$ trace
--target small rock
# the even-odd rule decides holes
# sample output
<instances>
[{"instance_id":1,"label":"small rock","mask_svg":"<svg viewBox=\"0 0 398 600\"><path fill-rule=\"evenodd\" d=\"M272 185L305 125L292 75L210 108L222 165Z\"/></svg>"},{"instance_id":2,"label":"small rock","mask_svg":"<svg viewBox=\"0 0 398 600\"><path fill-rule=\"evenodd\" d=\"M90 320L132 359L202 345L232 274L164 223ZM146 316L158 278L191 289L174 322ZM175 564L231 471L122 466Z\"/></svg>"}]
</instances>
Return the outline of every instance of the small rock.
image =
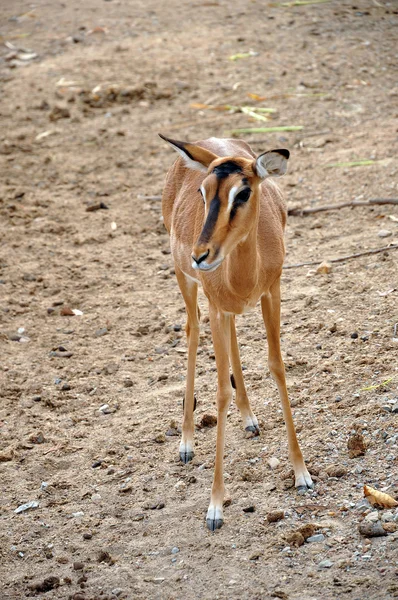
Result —
<instances>
[{"instance_id":1,"label":"small rock","mask_svg":"<svg viewBox=\"0 0 398 600\"><path fill-rule=\"evenodd\" d=\"M375 537L386 536L387 534L380 521L378 521L375 523L371 523L364 521L360 523L358 528L360 534L367 538L371 537Z\"/></svg>"},{"instance_id":2,"label":"small rock","mask_svg":"<svg viewBox=\"0 0 398 600\"><path fill-rule=\"evenodd\" d=\"M177 430L178 429L171 428L169 429L168 429L165 435L169 437L176 436L180 435L179 434Z\"/></svg>"},{"instance_id":3,"label":"small rock","mask_svg":"<svg viewBox=\"0 0 398 600\"><path fill-rule=\"evenodd\" d=\"M258 549L259 550L256 550L250 555L249 560L254 561L254 560L258 560L262 555L263 557L264 552L262 550Z\"/></svg>"},{"instance_id":4,"label":"small rock","mask_svg":"<svg viewBox=\"0 0 398 600\"><path fill-rule=\"evenodd\" d=\"M66 306L65 306L60 309L60 315L63 316L75 316L74 312L73 311L70 307Z\"/></svg>"},{"instance_id":5,"label":"small rock","mask_svg":"<svg viewBox=\"0 0 398 600\"><path fill-rule=\"evenodd\" d=\"M37 432L39 433L31 434L29 437L29 441L34 444L41 444L45 442L45 440L44 436L42 432Z\"/></svg>"},{"instance_id":6,"label":"small rock","mask_svg":"<svg viewBox=\"0 0 398 600\"><path fill-rule=\"evenodd\" d=\"M250 505L250 506L243 508L242 509L244 513L251 513L255 512L256 509L254 505Z\"/></svg>"},{"instance_id":7,"label":"small rock","mask_svg":"<svg viewBox=\"0 0 398 600\"><path fill-rule=\"evenodd\" d=\"M357 339L359 336L360 335L356 332L354 332L351 334L351 338L353 339Z\"/></svg>"},{"instance_id":8,"label":"small rock","mask_svg":"<svg viewBox=\"0 0 398 600\"><path fill-rule=\"evenodd\" d=\"M336 464L334 465L330 465L330 466L326 468L326 473L327 473L329 477L342 477L347 474L347 470L344 466Z\"/></svg>"},{"instance_id":9,"label":"small rock","mask_svg":"<svg viewBox=\"0 0 398 600\"><path fill-rule=\"evenodd\" d=\"M385 522L387 523L383 523L382 528L388 533L393 533L397 531L398 527L397 523L393 522Z\"/></svg>"},{"instance_id":10,"label":"small rock","mask_svg":"<svg viewBox=\"0 0 398 600\"><path fill-rule=\"evenodd\" d=\"M332 265L330 262L324 261L318 266L316 270L316 274L326 274L330 273L332 269Z\"/></svg>"},{"instance_id":11,"label":"small rock","mask_svg":"<svg viewBox=\"0 0 398 600\"><path fill-rule=\"evenodd\" d=\"M0 455L0 462L7 462L12 460L14 452L12 448L10 447L1 452Z\"/></svg>"},{"instance_id":12,"label":"small rock","mask_svg":"<svg viewBox=\"0 0 398 600\"><path fill-rule=\"evenodd\" d=\"M49 119L52 121L56 121L64 118L68 118L70 117L70 113L69 109L60 105L55 105L49 114Z\"/></svg>"},{"instance_id":13,"label":"small rock","mask_svg":"<svg viewBox=\"0 0 398 600\"><path fill-rule=\"evenodd\" d=\"M322 534L318 534L311 536L306 539L306 542L311 543L316 543L324 541L326 539L324 535Z\"/></svg>"},{"instance_id":14,"label":"small rock","mask_svg":"<svg viewBox=\"0 0 398 600\"><path fill-rule=\"evenodd\" d=\"M275 469L279 466L280 462L276 457L269 457L271 458L267 459L267 463L271 469Z\"/></svg>"},{"instance_id":15,"label":"small rock","mask_svg":"<svg viewBox=\"0 0 398 600\"><path fill-rule=\"evenodd\" d=\"M68 383L64 383L61 388L62 391L70 391L71 389L71 385Z\"/></svg>"},{"instance_id":16,"label":"small rock","mask_svg":"<svg viewBox=\"0 0 398 600\"><path fill-rule=\"evenodd\" d=\"M272 511L267 514L267 519L269 523L273 523L281 520L284 519L285 515L284 511L282 510L274 510L276 511Z\"/></svg>"},{"instance_id":17,"label":"small rock","mask_svg":"<svg viewBox=\"0 0 398 600\"><path fill-rule=\"evenodd\" d=\"M91 499L94 503L99 504L102 500L102 498L100 494L98 493L96 493L91 496Z\"/></svg>"},{"instance_id":18,"label":"small rock","mask_svg":"<svg viewBox=\"0 0 398 600\"><path fill-rule=\"evenodd\" d=\"M390 230L382 229L378 232L378 237L382 238L386 238L392 236L392 232Z\"/></svg>"},{"instance_id":19,"label":"small rock","mask_svg":"<svg viewBox=\"0 0 398 600\"><path fill-rule=\"evenodd\" d=\"M91 532L86 532L84 533L83 534L83 539L88 540L92 539L93 535Z\"/></svg>"},{"instance_id":20,"label":"small rock","mask_svg":"<svg viewBox=\"0 0 398 600\"><path fill-rule=\"evenodd\" d=\"M377 511L372 511L374 512L371 512L365 516L365 521L372 523L375 523L379 521L379 515Z\"/></svg>"},{"instance_id":21,"label":"small rock","mask_svg":"<svg viewBox=\"0 0 398 600\"><path fill-rule=\"evenodd\" d=\"M96 330L95 334L95 337L101 337L107 335L109 332L107 328L105 328L107 327Z\"/></svg>"},{"instance_id":22,"label":"small rock","mask_svg":"<svg viewBox=\"0 0 398 600\"><path fill-rule=\"evenodd\" d=\"M314 524L309 523L303 526L302 526L298 529L299 533L303 536L304 540L308 540L307 539L315 534L316 528Z\"/></svg>"},{"instance_id":23,"label":"small rock","mask_svg":"<svg viewBox=\"0 0 398 600\"><path fill-rule=\"evenodd\" d=\"M398 412L398 403L394 404L391 408L391 411L393 414L397 414Z\"/></svg>"},{"instance_id":24,"label":"small rock","mask_svg":"<svg viewBox=\"0 0 398 600\"><path fill-rule=\"evenodd\" d=\"M95 463L92 464L92 468L96 468L100 467L103 461L102 459L99 459L93 462Z\"/></svg>"},{"instance_id":25,"label":"small rock","mask_svg":"<svg viewBox=\"0 0 398 600\"><path fill-rule=\"evenodd\" d=\"M177 547L173 547L171 551L172 554L176 554L180 552L179 548Z\"/></svg>"},{"instance_id":26,"label":"small rock","mask_svg":"<svg viewBox=\"0 0 398 600\"><path fill-rule=\"evenodd\" d=\"M92 212L102 209L108 210L108 206L103 202L96 202L94 203L90 203L86 208L86 212Z\"/></svg>"},{"instance_id":27,"label":"small rock","mask_svg":"<svg viewBox=\"0 0 398 600\"><path fill-rule=\"evenodd\" d=\"M350 434L350 436L347 443L347 447L349 451L349 458L355 458L359 456L364 455L366 451L366 445L362 434L358 433Z\"/></svg>"},{"instance_id":28,"label":"small rock","mask_svg":"<svg viewBox=\"0 0 398 600\"><path fill-rule=\"evenodd\" d=\"M134 383L131 379L127 377L127 378L124 379L123 382L124 387L128 388L133 387Z\"/></svg>"},{"instance_id":29,"label":"small rock","mask_svg":"<svg viewBox=\"0 0 398 600\"><path fill-rule=\"evenodd\" d=\"M84 568L84 563L80 561L77 561L73 563L73 569L76 570L83 570Z\"/></svg>"},{"instance_id":30,"label":"small rock","mask_svg":"<svg viewBox=\"0 0 398 600\"><path fill-rule=\"evenodd\" d=\"M212 427L216 426L217 422L217 417L213 415L208 414L204 414L201 419L200 423L200 427L204 428L207 427L211 428Z\"/></svg>"},{"instance_id":31,"label":"small rock","mask_svg":"<svg viewBox=\"0 0 398 600\"><path fill-rule=\"evenodd\" d=\"M390 511L385 511L387 512L383 512L381 516L381 519L383 523L390 522L394 522L395 518L394 519L394 514Z\"/></svg>"},{"instance_id":32,"label":"small rock","mask_svg":"<svg viewBox=\"0 0 398 600\"><path fill-rule=\"evenodd\" d=\"M30 501L30 502L20 505L16 510L15 508L14 513L18 514L27 510L34 508L38 508L39 506L39 502L37 501Z\"/></svg>"},{"instance_id":33,"label":"small rock","mask_svg":"<svg viewBox=\"0 0 398 600\"><path fill-rule=\"evenodd\" d=\"M30 590L31 590L37 593L44 593L51 590L60 587L60 579L55 576L51 576L46 578L40 583L35 583L29 586Z\"/></svg>"},{"instance_id":34,"label":"small rock","mask_svg":"<svg viewBox=\"0 0 398 600\"><path fill-rule=\"evenodd\" d=\"M112 595L116 597L118 597L123 593L123 589L119 588L114 588L111 592Z\"/></svg>"},{"instance_id":35,"label":"small rock","mask_svg":"<svg viewBox=\"0 0 398 600\"><path fill-rule=\"evenodd\" d=\"M322 569L324 568L328 568L332 567L334 563L331 561L326 559L326 560L321 561L318 565L318 568Z\"/></svg>"},{"instance_id":36,"label":"small rock","mask_svg":"<svg viewBox=\"0 0 398 600\"><path fill-rule=\"evenodd\" d=\"M296 531L286 536L286 540L289 545L292 546L298 547L303 545L305 540L303 536L300 532Z\"/></svg>"},{"instance_id":37,"label":"small rock","mask_svg":"<svg viewBox=\"0 0 398 600\"><path fill-rule=\"evenodd\" d=\"M154 439L155 442L159 444L165 443L166 441L166 437L164 433L159 433Z\"/></svg>"}]
</instances>

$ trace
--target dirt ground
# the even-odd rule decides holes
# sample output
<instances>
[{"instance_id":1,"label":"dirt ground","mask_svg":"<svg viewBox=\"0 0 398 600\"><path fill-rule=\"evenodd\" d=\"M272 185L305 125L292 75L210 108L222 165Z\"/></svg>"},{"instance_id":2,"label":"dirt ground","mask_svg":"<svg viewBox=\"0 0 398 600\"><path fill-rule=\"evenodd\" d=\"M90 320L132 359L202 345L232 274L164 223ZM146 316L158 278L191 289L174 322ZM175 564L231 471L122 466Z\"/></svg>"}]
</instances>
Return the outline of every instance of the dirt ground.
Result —
<instances>
[{"instance_id":1,"label":"dirt ground","mask_svg":"<svg viewBox=\"0 0 398 600\"><path fill-rule=\"evenodd\" d=\"M281 182L289 208L397 197L397 44L398 4L394 1L358 0L287 6L278 2L225 0L184 2L159 0L60 2L1 1L0 95L0 297L1 491L0 572L1 600L33 598L48 600L191 599L387 600L398 597L398 509L379 509L379 519L389 530L388 535L368 538L357 527L378 516L363 500L364 483L398 497L397 419L398 369L395 325L398 321L398 252L394 249L333 264L330 274L318 274L314 265L283 271L282 340L290 395L303 453L316 482L315 490L301 497L294 489L287 455L287 442L277 391L268 373L265 331L258 310L237 319L247 389L261 426L261 437L247 440L235 405L231 406L227 429L225 475L229 500L222 529L213 535L205 526L214 463L215 428L198 428L194 461L185 467L177 458L186 366L185 309L175 278L159 201L165 176L176 155L156 134L194 141L212 136L227 137L236 127L303 126L297 131L242 134L256 152L284 146L292 152L288 173ZM326 260L398 243L398 207L387 204L288 217L286 265ZM205 414L215 415L216 372L205 300L201 295L202 325L196 384L198 425ZM273 107L270 122L261 122L244 113L191 107L195 104ZM308 523L318 538L296 547L290 536ZM354 435L363 436L366 448L354 459L347 445ZM285 519L269 524L267 513L284 510ZM40 505L16 514L15 508L33 500ZM363 166L329 166L367 159ZM271 470L268 462L272 457L280 462Z\"/></svg>"}]
</instances>

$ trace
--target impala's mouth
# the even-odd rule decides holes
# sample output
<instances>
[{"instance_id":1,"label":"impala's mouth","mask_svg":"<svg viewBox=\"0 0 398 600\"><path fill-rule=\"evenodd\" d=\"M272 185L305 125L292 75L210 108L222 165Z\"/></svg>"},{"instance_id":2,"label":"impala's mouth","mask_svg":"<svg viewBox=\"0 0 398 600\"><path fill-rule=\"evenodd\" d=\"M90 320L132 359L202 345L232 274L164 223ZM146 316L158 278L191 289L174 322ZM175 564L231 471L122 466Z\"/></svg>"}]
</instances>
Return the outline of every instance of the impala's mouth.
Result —
<instances>
[{"instance_id":1,"label":"impala's mouth","mask_svg":"<svg viewBox=\"0 0 398 600\"><path fill-rule=\"evenodd\" d=\"M194 261L192 263L192 268L195 270L206 272L211 272L216 270L224 260L224 257L223 257L209 264L204 261L198 264Z\"/></svg>"}]
</instances>

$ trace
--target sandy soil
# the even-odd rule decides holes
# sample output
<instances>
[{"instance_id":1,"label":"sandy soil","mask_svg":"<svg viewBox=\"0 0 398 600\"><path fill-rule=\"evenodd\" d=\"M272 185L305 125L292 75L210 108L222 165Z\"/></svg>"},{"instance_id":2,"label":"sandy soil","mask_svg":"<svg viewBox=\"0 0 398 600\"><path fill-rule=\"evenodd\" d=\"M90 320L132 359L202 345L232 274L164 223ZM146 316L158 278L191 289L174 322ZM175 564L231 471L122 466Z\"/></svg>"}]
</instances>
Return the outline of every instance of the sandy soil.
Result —
<instances>
[{"instance_id":1,"label":"sandy soil","mask_svg":"<svg viewBox=\"0 0 398 600\"><path fill-rule=\"evenodd\" d=\"M371 539L359 533L358 524L378 514L362 502L364 482L397 497L397 343L392 340L398 317L398 253L395 249L334 264L329 274L316 274L316 266L286 269L283 279L282 342L291 399L302 448L316 483L315 491L300 497L292 486L285 431L277 393L266 366L266 340L259 310L237 319L246 383L262 429L260 438L246 440L236 406L230 407L224 471L231 504L225 508L225 525L216 535L207 531L204 520L210 493L216 429L197 429L195 459L187 467L178 462L178 428L181 420L186 360L184 305L178 289L157 198L175 154L155 134L190 140L228 136L236 127L303 126L302 131L244 134L256 152L282 146L291 149L290 170L281 183L290 208L397 196L397 3L383 0L334 1L311 5L286 6L273 2L226 0L183 2L158 0L61 2L2 0L0 38L0 121L0 303L1 485L0 580L2 600L33 598L51 600L160 599L389 599L398 597L397 509L379 510L379 518L391 532ZM289 217L286 265L325 260L390 245L398 240L398 206L380 205ZM198 357L196 422L215 411L216 373L205 301L201 296L202 332ZM269 123L256 122L244 113L192 108L192 103L276 108ZM324 538L296 547L290 536L308 523ZM347 444L355 433L364 437L365 453L352 459ZM374 162L354 168L328 165L366 159ZM267 513L283 510L286 518L269 524ZM17 506L36 500L40 506L15 514ZM233 61L229 56L251 51L258 54ZM281 461L275 469L268 467L270 457Z\"/></svg>"}]
</instances>

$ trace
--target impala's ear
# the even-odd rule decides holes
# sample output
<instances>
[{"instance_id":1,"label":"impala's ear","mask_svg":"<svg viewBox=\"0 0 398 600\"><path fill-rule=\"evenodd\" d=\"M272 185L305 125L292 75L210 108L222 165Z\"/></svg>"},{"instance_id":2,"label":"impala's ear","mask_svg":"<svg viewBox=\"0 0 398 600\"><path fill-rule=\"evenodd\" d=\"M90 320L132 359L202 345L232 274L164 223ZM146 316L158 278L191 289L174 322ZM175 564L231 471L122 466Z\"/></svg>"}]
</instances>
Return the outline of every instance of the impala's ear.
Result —
<instances>
[{"instance_id":1,"label":"impala's ear","mask_svg":"<svg viewBox=\"0 0 398 600\"><path fill-rule=\"evenodd\" d=\"M171 145L180 155L184 160L186 166L192 169L207 172L208 167L218 156L207 150L195 144L175 140L167 138L161 134L159 134L160 137Z\"/></svg>"},{"instance_id":2,"label":"impala's ear","mask_svg":"<svg viewBox=\"0 0 398 600\"><path fill-rule=\"evenodd\" d=\"M287 161L290 155L289 151L285 149L276 149L264 153L258 156L253 166L254 170L258 176L262 179L272 176L273 177L279 177L285 174L287 169Z\"/></svg>"}]
</instances>

